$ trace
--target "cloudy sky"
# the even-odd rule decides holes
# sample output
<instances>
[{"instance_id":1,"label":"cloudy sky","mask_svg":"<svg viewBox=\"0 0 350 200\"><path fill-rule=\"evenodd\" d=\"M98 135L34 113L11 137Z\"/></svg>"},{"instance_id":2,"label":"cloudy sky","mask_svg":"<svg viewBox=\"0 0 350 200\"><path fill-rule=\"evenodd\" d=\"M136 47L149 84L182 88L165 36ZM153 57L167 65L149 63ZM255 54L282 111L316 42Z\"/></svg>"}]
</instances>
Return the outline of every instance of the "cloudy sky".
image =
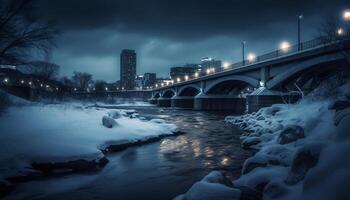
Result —
<instances>
[{"instance_id":1,"label":"cloudy sky","mask_svg":"<svg viewBox=\"0 0 350 200\"><path fill-rule=\"evenodd\" d=\"M343 9L350 7L346 0L210 0L106 0L39 0L38 5L40 12L45 18L56 21L62 33L57 40L58 47L53 52L53 61L61 66L60 74L70 76L73 71L82 71L92 73L95 79L103 79L109 81L119 80L119 54L123 48L135 49L137 53L137 73L154 72L163 77L168 76L170 67L190 63L199 63L201 57L208 56L225 61L233 62L240 61L241 55L241 41L246 40L247 52L252 52L260 54L276 49L281 41L286 40L295 43L297 34L297 21L296 16L301 13L304 17L302 23L302 39L307 40L317 35L316 31L321 22L330 17L340 17Z\"/></svg>"}]
</instances>

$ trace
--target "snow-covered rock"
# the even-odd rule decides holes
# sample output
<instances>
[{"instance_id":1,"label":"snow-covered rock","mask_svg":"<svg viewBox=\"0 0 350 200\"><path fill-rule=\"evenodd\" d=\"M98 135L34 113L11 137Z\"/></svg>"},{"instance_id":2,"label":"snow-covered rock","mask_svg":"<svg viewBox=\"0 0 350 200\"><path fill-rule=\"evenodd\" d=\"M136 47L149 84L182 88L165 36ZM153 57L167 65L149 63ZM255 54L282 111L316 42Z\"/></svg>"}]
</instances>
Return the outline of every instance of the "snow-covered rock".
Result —
<instances>
[{"instance_id":1,"label":"snow-covered rock","mask_svg":"<svg viewBox=\"0 0 350 200\"><path fill-rule=\"evenodd\" d=\"M175 198L174 200L239 200L240 198L240 190L226 185L230 182L221 173L217 171L213 171L205 177L200 181L196 183L190 188L188 192Z\"/></svg>"},{"instance_id":2,"label":"snow-covered rock","mask_svg":"<svg viewBox=\"0 0 350 200\"><path fill-rule=\"evenodd\" d=\"M112 128L118 125L118 123L112 118L108 116L103 116L102 119L102 123L105 127L110 128Z\"/></svg>"},{"instance_id":3,"label":"snow-covered rock","mask_svg":"<svg viewBox=\"0 0 350 200\"><path fill-rule=\"evenodd\" d=\"M300 126L296 125L287 125L280 134L278 140L280 144L287 144L295 141L301 138L303 138L305 137L304 133L304 129Z\"/></svg>"}]
</instances>

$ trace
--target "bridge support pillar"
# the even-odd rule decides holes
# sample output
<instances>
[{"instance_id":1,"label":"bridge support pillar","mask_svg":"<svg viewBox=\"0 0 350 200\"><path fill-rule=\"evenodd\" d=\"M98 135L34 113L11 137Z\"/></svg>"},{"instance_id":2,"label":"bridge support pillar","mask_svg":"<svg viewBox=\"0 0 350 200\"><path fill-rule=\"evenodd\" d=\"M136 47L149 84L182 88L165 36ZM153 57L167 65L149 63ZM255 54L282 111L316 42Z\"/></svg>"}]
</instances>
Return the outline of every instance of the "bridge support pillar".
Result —
<instances>
[{"instance_id":1,"label":"bridge support pillar","mask_svg":"<svg viewBox=\"0 0 350 200\"><path fill-rule=\"evenodd\" d=\"M246 99L228 95L226 96L215 95L211 95L199 94L194 99L194 109L197 110L208 110L227 111L231 111L239 113L244 112L246 109Z\"/></svg>"},{"instance_id":2,"label":"bridge support pillar","mask_svg":"<svg viewBox=\"0 0 350 200\"><path fill-rule=\"evenodd\" d=\"M172 107L183 108L191 108L191 110L194 106L194 97L190 96L175 96L171 98L171 105Z\"/></svg>"},{"instance_id":3,"label":"bridge support pillar","mask_svg":"<svg viewBox=\"0 0 350 200\"><path fill-rule=\"evenodd\" d=\"M260 108L272 106L273 104L294 103L301 97L298 95L292 95L284 93L277 91L269 90L264 87L260 87L253 92L247 96L248 111L249 113L258 111Z\"/></svg>"},{"instance_id":4,"label":"bridge support pillar","mask_svg":"<svg viewBox=\"0 0 350 200\"><path fill-rule=\"evenodd\" d=\"M156 102L158 102L156 98L151 98L148 100L150 104L154 104L154 105L158 103Z\"/></svg>"},{"instance_id":5,"label":"bridge support pillar","mask_svg":"<svg viewBox=\"0 0 350 200\"><path fill-rule=\"evenodd\" d=\"M157 104L159 107L170 107L171 105L171 98L165 97L160 97L159 99L158 97Z\"/></svg>"}]
</instances>

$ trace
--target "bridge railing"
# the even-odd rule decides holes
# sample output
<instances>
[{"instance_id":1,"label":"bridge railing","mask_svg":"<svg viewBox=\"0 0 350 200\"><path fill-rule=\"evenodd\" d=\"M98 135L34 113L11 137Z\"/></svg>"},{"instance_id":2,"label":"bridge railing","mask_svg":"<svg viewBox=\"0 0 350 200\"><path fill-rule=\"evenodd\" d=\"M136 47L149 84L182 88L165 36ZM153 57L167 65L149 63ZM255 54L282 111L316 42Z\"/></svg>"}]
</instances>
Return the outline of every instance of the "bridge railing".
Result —
<instances>
[{"instance_id":1,"label":"bridge railing","mask_svg":"<svg viewBox=\"0 0 350 200\"><path fill-rule=\"evenodd\" d=\"M216 67L215 72L206 73L208 72L202 70L202 71L197 74L196 77L194 74L192 77L188 77L188 80L182 81L180 82L184 82L199 78L201 77L215 74L219 72L228 71L239 68L256 63L261 62L262 62L283 56L307 50L314 48L328 45L334 43L343 41L348 40L350 39L350 30L346 30L344 34L340 35L332 35L315 38L315 39L303 42L298 45L299 44L292 45L285 49L280 49L258 56L252 60L246 60L231 64L229 67L223 68L217 68ZM176 82L173 83L176 84Z\"/></svg>"}]
</instances>

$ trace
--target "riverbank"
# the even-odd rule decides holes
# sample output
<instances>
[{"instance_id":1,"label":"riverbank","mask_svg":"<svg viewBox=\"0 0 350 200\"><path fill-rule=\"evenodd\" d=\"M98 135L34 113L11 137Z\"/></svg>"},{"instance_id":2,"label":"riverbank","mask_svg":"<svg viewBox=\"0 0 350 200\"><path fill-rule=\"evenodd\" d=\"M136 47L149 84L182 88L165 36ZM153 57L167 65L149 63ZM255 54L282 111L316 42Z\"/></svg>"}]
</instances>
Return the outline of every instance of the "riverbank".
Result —
<instances>
[{"instance_id":1,"label":"riverbank","mask_svg":"<svg viewBox=\"0 0 350 200\"><path fill-rule=\"evenodd\" d=\"M77 173L88 173L98 171L109 162L105 155L110 152L120 151L132 146L136 146L157 141L167 136L172 136L180 134L175 125L160 119L143 119L138 117L138 113L134 110L120 109L109 110L101 108L89 107L79 104L53 104L49 105L25 102L24 104L8 107L1 115L0 125L1 129L0 142L2 150L0 154L1 173L0 192L2 196L14 190L16 184L34 180L46 179L45 178Z\"/></svg>"},{"instance_id":2,"label":"riverbank","mask_svg":"<svg viewBox=\"0 0 350 200\"><path fill-rule=\"evenodd\" d=\"M350 117L350 84L331 79L322 84L302 100L292 105L276 105L258 110L258 112L241 116L232 116L226 117L226 122L236 125L246 132L241 136L242 148L254 149L256 153L245 161L240 178L231 182L218 172L213 172L192 186L187 193L176 198L176 200L211 200L258 199L347 199L350 180L350 163L346 153L350 150L350 137L349 133Z\"/></svg>"}]
</instances>

